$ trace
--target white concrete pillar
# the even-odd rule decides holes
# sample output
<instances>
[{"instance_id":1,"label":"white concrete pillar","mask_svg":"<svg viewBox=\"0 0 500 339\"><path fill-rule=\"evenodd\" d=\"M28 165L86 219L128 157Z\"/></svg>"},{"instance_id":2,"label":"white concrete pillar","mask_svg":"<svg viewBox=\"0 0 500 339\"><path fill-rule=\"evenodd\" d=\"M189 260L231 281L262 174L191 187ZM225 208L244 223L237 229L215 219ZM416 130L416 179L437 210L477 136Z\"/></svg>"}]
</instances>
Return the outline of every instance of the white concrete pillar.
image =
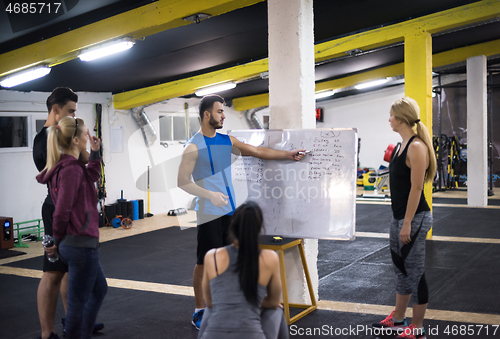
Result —
<instances>
[{"instance_id":1,"label":"white concrete pillar","mask_svg":"<svg viewBox=\"0 0 500 339\"><path fill-rule=\"evenodd\" d=\"M269 54L269 83L270 129L307 129L316 128L315 113L315 101L314 94L315 88L313 14L313 0L268 0ZM285 252L285 263L287 274L287 278L289 301L293 303L303 303L310 302L298 249L294 248ZM304 248L311 278L317 299L318 283L317 261L318 249L318 240L304 240Z\"/></svg>"},{"instance_id":2,"label":"white concrete pillar","mask_svg":"<svg viewBox=\"0 0 500 339\"><path fill-rule=\"evenodd\" d=\"M468 205L474 207L486 207L488 198L487 175L487 171L488 167L487 162L487 60L485 55L467 58L467 189Z\"/></svg>"},{"instance_id":3,"label":"white concrete pillar","mask_svg":"<svg viewBox=\"0 0 500 339\"><path fill-rule=\"evenodd\" d=\"M315 115L315 101L314 97L315 83L314 56L313 11L313 0L268 0L269 53L269 93L270 115L270 129L277 129L292 128L297 129L316 128Z\"/></svg>"}]
</instances>

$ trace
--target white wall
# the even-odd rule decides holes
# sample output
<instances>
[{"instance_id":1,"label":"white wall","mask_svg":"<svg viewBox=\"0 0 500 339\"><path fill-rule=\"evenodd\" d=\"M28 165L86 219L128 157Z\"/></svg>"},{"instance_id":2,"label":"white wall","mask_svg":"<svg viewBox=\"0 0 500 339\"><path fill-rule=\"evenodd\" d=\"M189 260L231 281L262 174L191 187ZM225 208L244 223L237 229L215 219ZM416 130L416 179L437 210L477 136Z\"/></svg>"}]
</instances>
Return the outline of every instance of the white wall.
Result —
<instances>
[{"instance_id":1,"label":"white wall","mask_svg":"<svg viewBox=\"0 0 500 339\"><path fill-rule=\"evenodd\" d=\"M17 222L41 218L41 206L47 194L46 186L37 183L35 177L38 173L33 161L31 147L26 150L6 153L5 149L0 150L0 190L2 194L0 200L0 215L12 217ZM34 92L21 92L0 90L0 112L22 114L21 112L38 113L42 119L47 117L46 99L50 93ZM105 103L110 94L85 93L78 93L79 99L77 110L77 116L81 117L89 128L94 128L94 103ZM31 142L36 134L34 126L31 130Z\"/></svg>"},{"instance_id":2,"label":"white wall","mask_svg":"<svg viewBox=\"0 0 500 339\"><path fill-rule=\"evenodd\" d=\"M395 144L401 141L399 135L391 129L388 121L389 117L389 109L394 101L404 96L404 85L399 86L363 94L332 100L317 103L317 107L324 107L324 123L317 123L317 128L344 127L354 127L358 129L358 138L361 138L359 156L361 168L368 167L378 169L380 165L388 166L388 163L383 160L384 152L389 144Z\"/></svg>"},{"instance_id":3,"label":"white wall","mask_svg":"<svg viewBox=\"0 0 500 339\"><path fill-rule=\"evenodd\" d=\"M146 174L148 164L151 168L150 192L150 212L154 214L165 213L174 208L188 207L193 197L176 187L177 171L184 145L177 142L169 144L168 148L161 146L159 139L159 114L184 112L184 102L188 103L190 112L197 112L199 99L173 99L166 102L146 107L145 111L155 128L158 136L156 142L148 149L145 144L140 130L128 111L119 111L108 105L111 98L111 93L76 93L80 96L77 108L77 116L83 118L89 128L93 131L94 123L94 104L99 103L103 104L102 124L106 186L107 193L106 204L113 204L124 190L124 198L130 200L143 199L147 211ZM30 148L21 152L0 152L0 191L2 195L0 199L0 215L13 217L15 222L41 218L41 206L47 192L46 187L37 183L35 177L38 173L32 159L32 150ZM46 118L47 114L45 103L49 93L33 92L28 93L0 90L0 112L39 112L41 117ZM225 133L229 129L247 129L248 125L242 114L231 108L225 107L226 117L224 128L219 131ZM122 152L111 153L111 127L122 127Z\"/></svg>"}]
</instances>

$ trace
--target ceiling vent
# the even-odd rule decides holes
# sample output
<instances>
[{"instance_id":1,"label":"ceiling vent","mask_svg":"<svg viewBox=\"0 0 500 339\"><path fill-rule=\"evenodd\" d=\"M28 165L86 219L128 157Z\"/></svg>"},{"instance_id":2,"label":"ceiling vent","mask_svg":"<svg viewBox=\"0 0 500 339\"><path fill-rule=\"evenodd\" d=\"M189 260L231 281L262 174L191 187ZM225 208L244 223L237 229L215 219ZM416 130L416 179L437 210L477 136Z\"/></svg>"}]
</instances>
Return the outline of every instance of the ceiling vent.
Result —
<instances>
[{"instance_id":1,"label":"ceiling vent","mask_svg":"<svg viewBox=\"0 0 500 339\"><path fill-rule=\"evenodd\" d=\"M136 107L131 109L131 114L134 119L141 129L145 142L147 147L149 147L156 141L157 135L155 130L151 122L147 116L144 111L144 106L139 106L141 107Z\"/></svg>"}]
</instances>

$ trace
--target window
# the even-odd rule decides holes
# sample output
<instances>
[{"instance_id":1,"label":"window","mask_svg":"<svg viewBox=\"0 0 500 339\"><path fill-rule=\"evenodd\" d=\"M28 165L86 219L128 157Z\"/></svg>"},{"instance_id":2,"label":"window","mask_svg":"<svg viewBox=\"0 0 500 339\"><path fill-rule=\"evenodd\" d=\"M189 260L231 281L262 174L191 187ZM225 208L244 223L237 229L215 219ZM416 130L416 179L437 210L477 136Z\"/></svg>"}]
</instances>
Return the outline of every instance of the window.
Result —
<instances>
[{"instance_id":1,"label":"window","mask_svg":"<svg viewBox=\"0 0 500 339\"><path fill-rule=\"evenodd\" d=\"M186 141L186 121L184 113L174 113L166 115L161 115L160 111L159 121L160 137L160 141ZM200 126L198 117L197 113L189 115L189 129L190 133L188 134L187 138L189 138L193 135L199 130Z\"/></svg>"},{"instance_id":2,"label":"window","mask_svg":"<svg viewBox=\"0 0 500 339\"><path fill-rule=\"evenodd\" d=\"M268 115L263 115L263 128L265 129L269 129L270 120L270 116Z\"/></svg>"},{"instance_id":3,"label":"window","mask_svg":"<svg viewBox=\"0 0 500 339\"><path fill-rule=\"evenodd\" d=\"M197 114L193 117L194 116L190 116L190 128L191 132L190 134L191 136L198 132L201 126L200 125L199 115Z\"/></svg>"},{"instance_id":4,"label":"window","mask_svg":"<svg viewBox=\"0 0 500 339\"><path fill-rule=\"evenodd\" d=\"M41 119L43 120L37 119L36 120L35 124L36 126L36 133L40 132L40 130L44 127L46 120L47 119Z\"/></svg>"},{"instance_id":5,"label":"window","mask_svg":"<svg viewBox=\"0 0 500 339\"><path fill-rule=\"evenodd\" d=\"M172 120L170 116L161 116L159 117L160 127L160 141L171 141L172 139Z\"/></svg>"},{"instance_id":6,"label":"window","mask_svg":"<svg viewBox=\"0 0 500 339\"><path fill-rule=\"evenodd\" d=\"M174 132L173 136L173 140L185 140L186 138L186 126L187 128L185 121L186 121L185 117L179 116L173 116L173 132Z\"/></svg>"},{"instance_id":7,"label":"window","mask_svg":"<svg viewBox=\"0 0 500 339\"><path fill-rule=\"evenodd\" d=\"M0 116L0 148L24 147L28 147L28 116Z\"/></svg>"},{"instance_id":8,"label":"window","mask_svg":"<svg viewBox=\"0 0 500 339\"><path fill-rule=\"evenodd\" d=\"M47 117L47 113L31 112L12 112L0 111L0 153L17 152L26 152L32 150L33 140L37 132L43 128Z\"/></svg>"}]
</instances>

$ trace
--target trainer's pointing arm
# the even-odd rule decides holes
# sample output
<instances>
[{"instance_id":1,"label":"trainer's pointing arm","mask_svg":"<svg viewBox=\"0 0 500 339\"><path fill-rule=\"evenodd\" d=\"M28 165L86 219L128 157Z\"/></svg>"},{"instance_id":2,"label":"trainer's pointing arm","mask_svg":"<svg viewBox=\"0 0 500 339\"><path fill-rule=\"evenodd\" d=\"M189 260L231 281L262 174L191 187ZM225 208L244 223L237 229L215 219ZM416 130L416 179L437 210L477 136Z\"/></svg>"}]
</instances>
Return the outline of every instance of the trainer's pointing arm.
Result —
<instances>
[{"instance_id":1,"label":"trainer's pointing arm","mask_svg":"<svg viewBox=\"0 0 500 339\"><path fill-rule=\"evenodd\" d=\"M194 144L188 144L183 153L181 162L178 173L178 187L190 194L203 198L209 199L216 206L220 207L225 206L228 202L228 196L227 196L220 192L213 192L199 186L192 181L191 177L198 158L198 147Z\"/></svg>"},{"instance_id":2,"label":"trainer's pointing arm","mask_svg":"<svg viewBox=\"0 0 500 339\"><path fill-rule=\"evenodd\" d=\"M295 161L300 161L306 154L299 154L299 152L305 152L305 149L297 149L292 151L276 150L270 148L264 147L258 147L243 143L234 137L230 136L231 141L233 146L240 150L242 156L251 156L262 159L268 160L272 160L287 159Z\"/></svg>"}]
</instances>

